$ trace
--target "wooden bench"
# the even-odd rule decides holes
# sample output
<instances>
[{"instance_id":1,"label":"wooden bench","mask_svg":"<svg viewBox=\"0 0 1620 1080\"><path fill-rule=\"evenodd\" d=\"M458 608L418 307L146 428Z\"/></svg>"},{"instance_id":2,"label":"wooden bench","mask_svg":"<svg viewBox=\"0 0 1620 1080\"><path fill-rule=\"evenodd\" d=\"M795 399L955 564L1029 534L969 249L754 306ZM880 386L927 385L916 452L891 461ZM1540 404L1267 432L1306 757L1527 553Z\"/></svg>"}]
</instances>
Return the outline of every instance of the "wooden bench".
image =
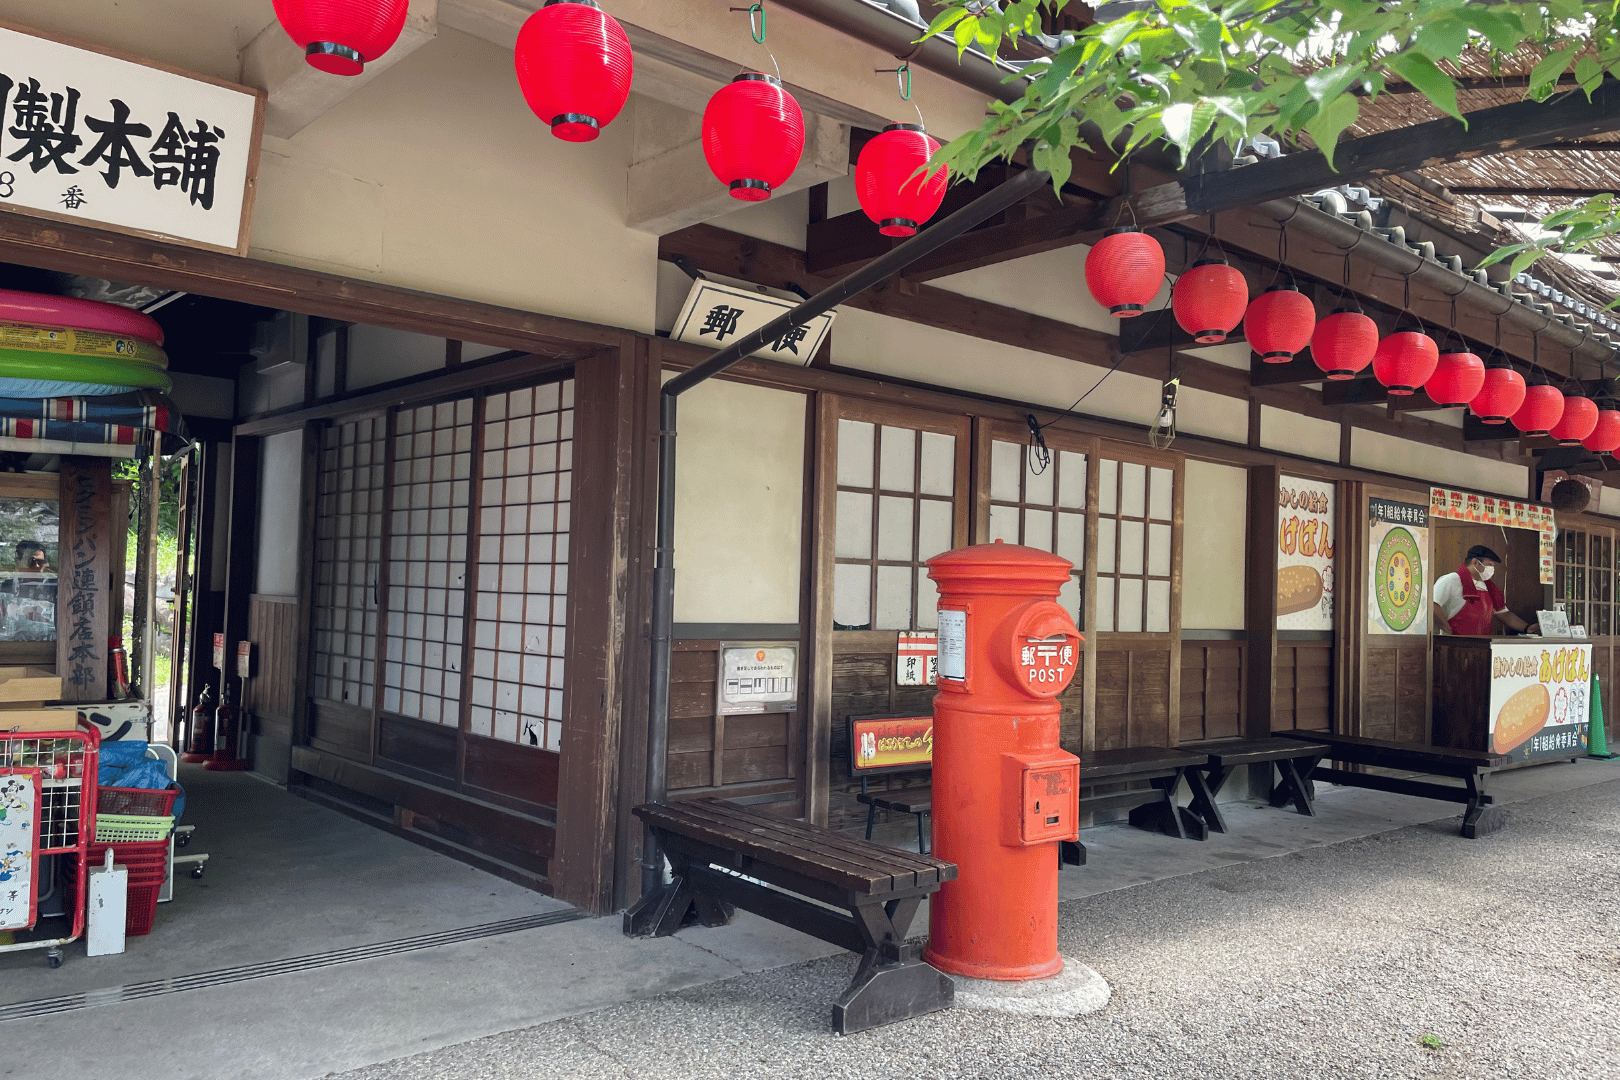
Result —
<instances>
[{"instance_id":1,"label":"wooden bench","mask_svg":"<svg viewBox=\"0 0 1620 1080\"><path fill-rule=\"evenodd\" d=\"M872 840L877 811L883 810L912 815L916 818L919 852L926 854L931 850L930 820L932 809L932 786L922 786L879 792L869 791L868 780L878 776L931 776L931 742L932 716L911 714L849 715L846 719L849 736L849 763L851 775L860 778L861 788L855 799L867 807L865 839ZM878 753L878 740L911 730L929 733L908 738L907 742L928 742L905 751ZM865 756L862 748L869 740L872 757ZM883 760L898 760L899 764L873 764Z\"/></svg>"},{"instance_id":2,"label":"wooden bench","mask_svg":"<svg viewBox=\"0 0 1620 1080\"><path fill-rule=\"evenodd\" d=\"M1209 757L1205 766L1188 770L1186 776L1192 796L1188 809L1199 816L1213 831L1227 833L1228 828L1216 800L1231 775L1239 767L1257 765L1276 766L1282 781L1271 790L1271 806L1280 807L1292 801L1299 814L1314 816L1313 793L1308 781L1318 762L1330 749L1323 742L1306 742L1290 738L1273 737L1265 739L1233 741L1198 745L1197 749Z\"/></svg>"},{"instance_id":3,"label":"wooden bench","mask_svg":"<svg viewBox=\"0 0 1620 1080\"><path fill-rule=\"evenodd\" d=\"M1169 748L1136 747L1099 751L1082 756L1080 772L1081 796L1078 801L1080 814L1129 807L1129 824L1184 839L1207 840L1208 829L1203 820L1185 808L1177 806L1173 798L1183 776L1208 761L1207 754ZM1072 865L1085 865L1087 853L1083 844L1076 841L1060 842L1060 861ZM1103 793L1094 792L1096 785L1143 781L1151 783L1149 788Z\"/></svg>"},{"instance_id":4,"label":"wooden bench","mask_svg":"<svg viewBox=\"0 0 1620 1080\"><path fill-rule=\"evenodd\" d=\"M818 827L713 798L673 804L647 804L633 809L653 831L672 868L672 881L632 906L624 916L624 932L633 936L666 936L695 921L711 927L728 923L736 906L862 955L855 977L833 1007L832 1026L837 1033L849 1033L947 1008L954 1000L954 982L922 961L905 936L922 900L957 875L957 866L928 856L867 843Z\"/></svg>"},{"instance_id":5,"label":"wooden bench","mask_svg":"<svg viewBox=\"0 0 1620 1080\"><path fill-rule=\"evenodd\" d=\"M1326 757L1338 762L1463 779L1464 787L1333 767L1316 767L1305 784L1308 790L1315 780L1465 804L1461 836L1475 838L1499 830L1506 821L1486 790L1488 774L1506 763L1508 757L1487 752L1404 743L1353 736L1304 731L1278 732L1281 737L1327 745Z\"/></svg>"}]
</instances>

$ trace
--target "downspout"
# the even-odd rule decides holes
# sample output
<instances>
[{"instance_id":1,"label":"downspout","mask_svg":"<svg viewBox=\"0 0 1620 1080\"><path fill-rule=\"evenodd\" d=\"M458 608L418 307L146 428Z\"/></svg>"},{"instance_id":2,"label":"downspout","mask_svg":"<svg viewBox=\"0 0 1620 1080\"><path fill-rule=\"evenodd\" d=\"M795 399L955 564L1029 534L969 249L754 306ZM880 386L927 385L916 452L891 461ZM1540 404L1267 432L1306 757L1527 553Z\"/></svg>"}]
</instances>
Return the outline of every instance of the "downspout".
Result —
<instances>
[{"instance_id":1,"label":"downspout","mask_svg":"<svg viewBox=\"0 0 1620 1080\"><path fill-rule=\"evenodd\" d=\"M1043 170L1027 169L763 326L740 338L696 366L665 383L660 395L657 504L655 533L656 553L651 620L652 633L646 802L661 803L667 798L667 771L669 700L673 624L676 437L679 395L731 367L788 330L889 279L978 224L1034 194L1051 180ZM663 858L649 829L644 835L642 868L644 897L662 885Z\"/></svg>"},{"instance_id":2,"label":"downspout","mask_svg":"<svg viewBox=\"0 0 1620 1080\"><path fill-rule=\"evenodd\" d=\"M1358 257L1476 307L1508 323L1599 362L1615 360L1614 351L1592 337L1592 328L1580 329L1529 304L1513 299L1511 282L1500 283L1506 292L1490 287L1424 257L1420 253L1376 235L1300 199L1274 199L1255 205L1254 210L1282 224L1348 251L1353 249Z\"/></svg>"}]
</instances>

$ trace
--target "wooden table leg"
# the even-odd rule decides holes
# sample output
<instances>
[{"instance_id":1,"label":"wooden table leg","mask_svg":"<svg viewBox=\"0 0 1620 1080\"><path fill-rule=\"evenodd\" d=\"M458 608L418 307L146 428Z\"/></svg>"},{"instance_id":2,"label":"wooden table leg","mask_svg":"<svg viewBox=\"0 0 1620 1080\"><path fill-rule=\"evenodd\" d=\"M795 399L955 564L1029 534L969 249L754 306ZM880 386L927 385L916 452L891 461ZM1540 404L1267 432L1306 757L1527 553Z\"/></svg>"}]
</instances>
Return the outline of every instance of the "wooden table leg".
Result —
<instances>
[{"instance_id":1,"label":"wooden table leg","mask_svg":"<svg viewBox=\"0 0 1620 1080\"><path fill-rule=\"evenodd\" d=\"M695 912L697 920L708 926L726 925L734 912L729 905L707 897L700 899L688 881L689 860L677 850L668 847L668 837L660 837L660 846L671 863L672 880L656 891L643 897L625 912L623 920L624 933L631 936L670 936L687 924L689 915Z\"/></svg>"},{"instance_id":2,"label":"wooden table leg","mask_svg":"<svg viewBox=\"0 0 1620 1080\"><path fill-rule=\"evenodd\" d=\"M1464 778L1469 794L1460 835L1470 839L1488 835L1505 827L1507 815L1503 809L1492 805L1492 797L1486 793L1487 776L1482 769Z\"/></svg>"},{"instance_id":3,"label":"wooden table leg","mask_svg":"<svg viewBox=\"0 0 1620 1080\"><path fill-rule=\"evenodd\" d=\"M1272 792L1271 805L1279 807L1291 801L1299 814L1315 817L1313 794L1307 778L1315 763L1312 758L1302 774L1294 759L1282 758L1274 762L1282 776L1282 783Z\"/></svg>"}]
</instances>

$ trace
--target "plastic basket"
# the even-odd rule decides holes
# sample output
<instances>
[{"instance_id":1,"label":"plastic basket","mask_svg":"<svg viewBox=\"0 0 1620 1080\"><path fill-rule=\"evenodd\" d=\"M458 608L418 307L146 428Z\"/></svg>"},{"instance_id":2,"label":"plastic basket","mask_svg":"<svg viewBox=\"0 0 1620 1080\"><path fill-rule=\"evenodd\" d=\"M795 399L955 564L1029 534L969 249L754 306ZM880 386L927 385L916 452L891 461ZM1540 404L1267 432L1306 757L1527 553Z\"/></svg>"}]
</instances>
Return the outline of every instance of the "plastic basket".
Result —
<instances>
[{"instance_id":1,"label":"plastic basket","mask_svg":"<svg viewBox=\"0 0 1620 1080\"><path fill-rule=\"evenodd\" d=\"M100 787L98 791L97 814L146 817L160 817L172 815L173 805L179 793L179 787L172 785L165 790L107 787Z\"/></svg>"},{"instance_id":2,"label":"plastic basket","mask_svg":"<svg viewBox=\"0 0 1620 1080\"><path fill-rule=\"evenodd\" d=\"M98 844L116 843L120 844L157 841L166 841L173 828L174 821L173 817L157 817L103 814L97 814L95 838Z\"/></svg>"},{"instance_id":3,"label":"plastic basket","mask_svg":"<svg viewBox=\"0 0 1620 1080\"><path fill-rule=\"evenodd\" d=\"M92 867L102 865L107 850L113 850L115 864L123 866L130 872L132 884L156 874L160 879L166 877L168 870L169 848L168 839L151 842L117 843L100 842L88 844L87 865ZM70 871L75 870L74 861L68 861Z\"/></svg>"},{"instance_id":4,"label":"plastic basket","mask_svg":"<svg viewBox=\"0 0 1620 1080\"><path fill-rule=\"evenodd\" d=\"M159 893L161 889L161 881L139 885L132 878L127 890L125 936L139 936L149 934L153 928Z\"/></svg>"}]
</instances>

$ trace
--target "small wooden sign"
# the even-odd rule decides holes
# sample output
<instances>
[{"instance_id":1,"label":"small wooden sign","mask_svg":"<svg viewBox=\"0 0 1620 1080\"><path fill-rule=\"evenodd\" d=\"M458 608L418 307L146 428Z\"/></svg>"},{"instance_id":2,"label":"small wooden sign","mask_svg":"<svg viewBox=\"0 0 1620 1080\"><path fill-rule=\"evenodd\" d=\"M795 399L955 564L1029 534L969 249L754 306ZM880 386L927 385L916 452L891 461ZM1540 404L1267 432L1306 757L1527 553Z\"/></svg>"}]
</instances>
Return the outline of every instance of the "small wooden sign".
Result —
<instances>
[{"instance_id":1,"label":"small wooden sign","mask_svg":"<svg viewBox=\"0 0 1620 1080\"><path fill-rule=\"evenodd\" d=\"M850 716L850 767L853 775L872 775L903 771L913 771L931 766L934 719L932 715L912 716Z\"/></svg>"},{"instance_id":2,"label":"small wooden sign","mask_svg":"<svg viewBox=\"0 0 1620 1080\"><path fill-rule=\"evenodd\" d=\"M253 646L250 641L243 640L237 643L236 660L236 676L243 679L252 678Z\"/></svg>"},{"instance_id":3,"label":"small wooden sign","mask_svg":"<svg viewBox=\"0 0 1620 1080\"><path fill-rule=\"evenodd\" d=\"M214 668L222 672L226 671L225 658L225 633L214 633L213 638L213 648L212 659Z\"/></svg>"},{"instance_id":4,"label":"small wooden sign","mask_svg":"<svg viewBox=\"0 0 1620 1080\"><path fill-rule=\"evenodd\" d=\"M62 681L62 700L71 702L104 701L108 696L111 553L113 537L111 465L107 459L64 457L59 471L60 497L59 565L57 607L57 671Z\"/></svg>"}]
</instances>

